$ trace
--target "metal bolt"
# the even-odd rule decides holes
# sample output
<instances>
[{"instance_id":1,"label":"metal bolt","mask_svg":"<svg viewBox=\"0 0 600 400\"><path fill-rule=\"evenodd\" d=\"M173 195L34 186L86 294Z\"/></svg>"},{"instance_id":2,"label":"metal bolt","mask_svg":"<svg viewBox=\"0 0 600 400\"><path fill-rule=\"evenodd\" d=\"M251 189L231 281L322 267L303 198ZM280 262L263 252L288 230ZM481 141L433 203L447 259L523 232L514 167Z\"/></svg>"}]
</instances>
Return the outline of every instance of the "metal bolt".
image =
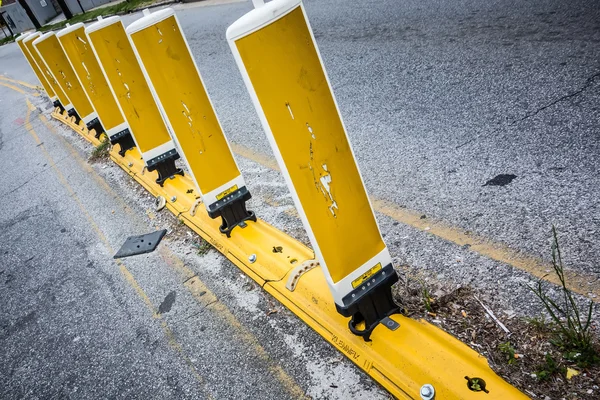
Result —
<instances>
[{"instance_id":1,"label":"metal bolt","mask_svg":"<svg viewBox=\"0 0 600 400\"><path fill-rule=\"evenodd\" d=\"M133 165L133 164L131 161L129 164L128 162L128 167L132 167Z\"/></svg>"},{"instance_id":2,"label":"metal bolt","mask_svg":"<svg viewBox=\"0 0 600 400\"><path fill-rule=\"evenodd\" d=\"M176 196L172 196L171 198L171 202L175 202L177 199L177 197Z\"/></svg>"},{"instance_id":3,"label":"metal bolt","mask_svg":"<svg viewBox=\"0 0 600 400\"><path fill-rule=\"evenodd\" d=\"M422 400L433 400L435 396L435 391L434 387L430 384L426 384L421 387L420 391L420 395Z\"/></svg>"},{"instance_id":4,"label":"metal bolt","mask_svg":"<svg viewBox=\"0 0 600 400\"><path fill-rule=\"evenodd\" d=\"M257 258L256 254L251 254L248 259L250 263L254 263L255 262Z\"/></svg>"}]
</instances>

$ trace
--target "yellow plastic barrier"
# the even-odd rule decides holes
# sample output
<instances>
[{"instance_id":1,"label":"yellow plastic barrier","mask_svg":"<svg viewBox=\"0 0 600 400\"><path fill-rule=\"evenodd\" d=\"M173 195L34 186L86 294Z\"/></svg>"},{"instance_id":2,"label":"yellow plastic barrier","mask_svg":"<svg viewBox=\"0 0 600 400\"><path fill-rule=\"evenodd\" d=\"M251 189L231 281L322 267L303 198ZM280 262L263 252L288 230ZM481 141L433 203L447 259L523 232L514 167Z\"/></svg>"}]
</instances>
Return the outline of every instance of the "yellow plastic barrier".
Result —
<instances>
[{"instance_id":1,"label":"yellow plastic barrier","mask_svg":"<svg viewBox=\"0 0 600 400\"><path fill-rule=\"evenodd\" d=\"M73 107L65 93L52 74L44 62L41 56L37 50L33 45L33 41L40 37L42 33L35 32L23 38L22 43L27 50L42 74L45 78L50 87L57 97L59 104L54 105L58 107L65 113L72 112Z\"/></svg>"},{"instance_id":2,"label":"yellow plastic barrier","mask_svg":"<svg viewBox=\"0 0 600 400\"><path fill-rule=\"evenodd\" d=\"M31 55L23 42L26 37L30 35L30 33L25 34L21 34L16 40L19 47L23 53L28 63L32 69L34 73L42 85L47 95L54 104L58 99L54 91L46 78Z\"/></svg>"},{"instance_id":3,"label":"yellow plastic barrier","mask_svg":"<svg viewBox=\"0 0 600 400\"><path fill-rule=\"evenodd\" d=\"M181 155L187 166L198 189L209 215L214 218L221 216L223 221L221 232L229 235L233 228L250 220L255 221L256 217L245 209L245 202L250 198L250 194L237 166L207 93L203 82L186 40L173 10L168 8L145 16L128 26L126 31L130 38L143 71L160 107Z\"/></svg>"},{"instance_id":4,"label":"yellow plastic barrier","mask_svg":"<svg viewBox=\"0 0 600 400\"><path fill-rule=\"evenodd\" d=\"M156 174L147 172L138 149L133 149L121 157L112 149L111 158L153 195L165 199L167 208L229 259L336 348L398 398L477 399L501 400L527 398L522 393L504 381L489 368L485 359L467 346L440 329L424 321L417 321L395 313L388 318L395 326L394 331L379 323L374 329L369 342L349 331L346 318L338 312L325 271L314 259L314 253L297 241L259 219L245 228L232 230L230 239L221 234L218 223L205 213L197 213L198 199L193 189L195 185L188 176L176 176L160 185L155 182ZM274 0L264 11L275 18L282 17L299 8L305 20L303 6L296 1ZM97 139L84 135L90 142L97 144ZM240 21L253 20L244 16ZM257 31L269 25L264 23ZM273 253L274 246L281 250Z\"/></svg>"},{"instance_id":5,"label":"yellow plastic barrier","mask_svg":"<svg viewBox=\"0 0 600 400\"><path fill-rule=\"evenodd\" d=\"M76 120L81 119L86 126L91 127L96 124L97 117L98 117L71 66L54 32L49 32L40 36L33 41L33 45L37 50L46 66L59 84L70 101L74 108L75 115L72 111L70 115L75 116Z\"/></svg>"},{"instance_id":6,"label":"yellow plastic barrier","mask_svg":"<svg viewBox=\"0 0 600 400\"><path fill-rule=\"evenodd\" d=\"M99 21L89 26L85 30L93 50L105 76L111 87L123 114L127 121L133 138L149 171L157 170L159 174L157 182L162 185L166 179L176 174L183 174L182 170L176 168L174 161L180 157L172 139L135 55L125 31L124 27L119 17L113 16Z\"/></svg>"},{"instance_id":7,"label":"yellow plastic barrier","mask_svg":"<svg viewBox=\"0 0 600 400\"><path fill-rule=\"evenodd\" d=\"M111 143L120 145L120 153L124 154L125 151L135 146L128 127L115 98L92 49L85 31L85 26L81 23L77 23L59 31L56 35L72 67L98 116L99 121ZM98 135L102 131L97 131Z\"/></svg>"},{"instance_id":8,"label":"yellow plastic barrier","mask_svg":"<svg viewBox=\"0 0 600 400\"><path fill-rule=\"evenodd\" d=\"M398 280L388 250L383 241L338 110L335 100L311 31L299 1L275 0L248 13L228 28L227 37L235 58L292 195L339 310L344 316L351 316L350 329L368 339L370 332L376 324L398 310L391 297L390 286Z\"/></svg>"}]
</instances>

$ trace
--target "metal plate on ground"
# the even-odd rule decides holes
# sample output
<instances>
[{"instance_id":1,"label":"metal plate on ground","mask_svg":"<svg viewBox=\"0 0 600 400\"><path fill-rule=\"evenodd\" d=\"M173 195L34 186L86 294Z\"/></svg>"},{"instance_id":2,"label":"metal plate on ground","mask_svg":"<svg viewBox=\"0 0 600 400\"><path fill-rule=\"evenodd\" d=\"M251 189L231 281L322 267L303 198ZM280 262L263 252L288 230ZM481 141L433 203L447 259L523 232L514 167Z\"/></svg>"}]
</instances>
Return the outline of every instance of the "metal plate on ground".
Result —
<instances>
[{"instance_id":1,"label":"metal plate on ground","mask_svg":"<svg viewBox=\"0 0 600 400\"><path fill-rule=\"evenodd\" d=\"M127 257L147 253L154 251L166 233L166 229L161 230L143 235L128 237L124 244L114 256L114 259Z\"/></svg>"}]
</instances>

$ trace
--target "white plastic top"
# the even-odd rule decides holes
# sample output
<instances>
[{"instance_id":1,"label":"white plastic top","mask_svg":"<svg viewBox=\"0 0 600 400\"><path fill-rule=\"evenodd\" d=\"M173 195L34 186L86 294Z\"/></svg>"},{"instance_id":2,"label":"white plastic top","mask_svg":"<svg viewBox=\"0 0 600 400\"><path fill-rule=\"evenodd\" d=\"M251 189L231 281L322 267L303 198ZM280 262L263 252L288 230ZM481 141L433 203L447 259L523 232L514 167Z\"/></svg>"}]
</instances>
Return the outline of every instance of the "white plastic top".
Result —
<instances>
[{"instance_id":1,"label":"white plastic top","mask_svg":"<svg viewBox=\"0 0 600 400\"><path fill-rule=\"evenodd\" d=\"M84 26L84 24L82 23L75 23L77 24L70 25L65 28L61 30L56 33L57 37L61 37L80 28Z\"/></svg>"},{"instance_id":2,"label":"white plastic top","mask_svg":"<svg viewBox=\"0 0 600 400\"><path fill-rule=\"evenodd\" d=\"M27 37L36 32L23 32L14 40L17 42L19 42L23 40Z\"/></svg>"},{"instance_id":3,"label":"white plastic top","mask_svg":"<svg viewBox=\"0 0 600 400\"><path fill-rule=\"evenodd\" d=\"M33 45L35 46L50 37L55 36L55 33L53 32L48 32L41 35L41 36L34 40Z\"/></svg>"},{"instance_id":4,"label":"white plastic top","mask_svg":"<svg viewBox=\"0 0 600 400\"><path fill-rule=\"evenodd\" d=\"M168 18L175 14L174 10L171 8L167 8L160 10L153 13L149 13L137 20L130 24L126 29L126 33L130 35L134 33L142 30L150 26Z\"/></svg>"},{"instance_id":5,"label":"white plastic top","mask_svg":"<svg viewBox=\"0 0 600 400\"><path fill-rule=\"evenodd\" d=\"M261 28L269 23L278 19L286 14L301 4L301 0L273 0L247 13L229 26L226 32L226 36L228 40L235 40L247 35Z\"/></svg>"},{"instance_id":6,"label":"white plastic top","mask_svg":"<svg viewBox=\"0 0 600 400\"><path fill-rule=\"evenodd\" d=\"M23 40L23 43L26 43L33 40L41 35L41 33L36 31L37 32L30 33L30 34L25 36Z\"/></svg>"},{"instance_id":7,"label":"white plastic top","mask_svg":"<svg viewBox=\"0 0 600 400\"><path fill-rule=\"evenodd\" d=\"M120 17L118 16L113 16L106 18L98 19L98 22L96 22L85 28L86 35L87 34L88 34L96 31L106 27L113 24L121 21Z\"/></svg>"}]
</instances>

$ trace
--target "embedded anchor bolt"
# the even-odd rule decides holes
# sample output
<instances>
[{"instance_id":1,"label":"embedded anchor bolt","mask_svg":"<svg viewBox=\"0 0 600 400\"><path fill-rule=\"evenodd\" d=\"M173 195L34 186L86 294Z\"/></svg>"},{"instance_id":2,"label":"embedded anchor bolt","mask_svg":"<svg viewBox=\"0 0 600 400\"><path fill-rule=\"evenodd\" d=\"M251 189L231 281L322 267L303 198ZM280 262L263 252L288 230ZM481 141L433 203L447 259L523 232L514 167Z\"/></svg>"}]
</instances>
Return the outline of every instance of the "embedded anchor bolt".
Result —
<instances>
[{"instance_id":1,"label":"embedded anchor bolt","mask_svg":"<svg viewBox=\"0 0 600 400\"><path fill-rule=\"evenodd\" d=\"M162 187L165 181L175 175L179 175L183 176L184 174L183 170L176 167L175 162L180 156L175 149L173 149L165 153L146 162L148 171L152 171L156 170L158 173L158 177L155 181Z\"/></svg>"},{"instance_id":2,"label":"embedded anchor bolt","mask_svg":"<svg viewBox=\"0 0 600 400\"><path fill-rule=\"evenodd\" d=\"M421 387L420 391L420 395L422 400L433 400L435 397L435 391L434 387L430 384L426 384Z\"/></svg>"},{"instance_id":3,"label":"embedded anchor bolt","mask_svg":"<svg viewBox=\"0 0 600 400\"><path fill-rule=\"evenodd\" d=\"M176 196L172 196L170 200L172 201L170 202L176 202L177 198Z\"/></svg>"},{"instance_id":4,"label":"embedded anchor bolt","mask_svg":"<svg viewBox=\"0 0 600 400\"><path fill-rule=\"evenodd\" d=\"M390 315L399 313L399 308L394 302L391 290L391 286L398 281L398 277L393 268L392 264L388 264L366 279L354 287L352 291L342 298L343 306L336 303L336 309L341 315L352 318L348 324L350 331L354 334L362 337L366 342L370 341L370 336L372 332L378 324L389 319ZM364 321L364 329L359 329L358 325ZM393 330L398 326L387 326Z\"/></svg>"},{"instance_id":5,"label":"embedded anchor bolt","mask_svg":"<svg viewBox=\"0 0 600 400\"><path fill-rule=\"evenodd\" d=\"M246 208L246 202L251 198L251 194L245 186L243 186L226 195L208 207L208 213L211 218L216 218L220 216L222 219L222 223L220 227L220 232L230 237L232 231L236 226L245 227L248 220L256 222L257 219L253 211L248 211Z\"/></svg>"},{"instance_id":6,"label":"embedded anchor bolt","mask_svg":"<svg viewBox=\"0 0 600 400\"><path fill-rule=\"evenodd\" d=\"M257 258L256 254L251 254L248 259L250 263L254 263L255 262Z\"/></svg>"}]
</instances>

